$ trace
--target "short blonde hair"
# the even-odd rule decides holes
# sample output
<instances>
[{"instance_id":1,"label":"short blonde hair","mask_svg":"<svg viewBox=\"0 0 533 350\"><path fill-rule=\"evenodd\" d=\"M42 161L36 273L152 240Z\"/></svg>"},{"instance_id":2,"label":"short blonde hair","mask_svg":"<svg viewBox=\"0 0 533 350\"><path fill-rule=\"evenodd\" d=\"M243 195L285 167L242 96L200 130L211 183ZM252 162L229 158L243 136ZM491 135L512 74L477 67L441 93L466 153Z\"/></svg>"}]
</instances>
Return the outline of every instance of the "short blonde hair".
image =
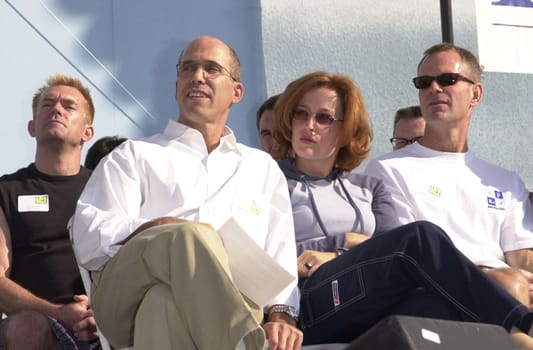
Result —
<instances>
[{"instance_id":1,"label":"short blonde hair","mask_svg":"<svg viewBox=\"0 0 533 350\"><path fill-rule=\"evenodd\" d=\"M335 75L325 72L314 72L301 77L290 83L278 99L274 108L274 136L280 145L281 159L286 158L293 154L291 141L292 137L292 113L305 94L314 88L323 87L331 89L336 92L342 104L343 118L341 133L338 142L339 151L335 163L336 168L343 171L350 171L356 168L370 154L370 146L373 136L370 123L361 93L358 87L349 77L342 75Z\"/></svg>"},{"instance_id":2,"label":"short blonde hair","mask_svg":"<svg viewBox=\"0 0 533 350\"><path fill-rule=\"evenodd\" d=\"M32 104L33 118L35 119L37 112L39 101L43 93L50 88L56 86L68 86L76 89L80 92L87 102L88 108L86 115L88 122L92 125L94 118L95 109L89 89L83 85L79 79L74 78L61 74L55 74L48 79L45 85L39 88L33 97Z\"/></svg>"}]
</instances>

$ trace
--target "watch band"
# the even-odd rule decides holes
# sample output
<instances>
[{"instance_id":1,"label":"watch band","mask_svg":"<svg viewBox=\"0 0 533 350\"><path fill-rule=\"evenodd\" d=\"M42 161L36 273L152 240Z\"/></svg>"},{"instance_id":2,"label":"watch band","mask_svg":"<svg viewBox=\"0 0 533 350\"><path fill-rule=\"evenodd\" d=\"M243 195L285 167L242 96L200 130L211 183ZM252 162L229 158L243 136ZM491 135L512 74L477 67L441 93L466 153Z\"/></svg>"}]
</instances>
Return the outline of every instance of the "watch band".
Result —
<instances>
[{"instance_id":1,"label":"watch band","mask_svg":"<svg viewBox=\"0 0 533 350\"><path fill-rule=\"evenodd\" d=\"M291 317L297 321L298 321L298 314L295 307L289 306L290 305L278 304L274 304L268 308L268 313L267 311L268 316L273 313L279 313L279 312L288 314Z\"/></svg>"}]
</instances>

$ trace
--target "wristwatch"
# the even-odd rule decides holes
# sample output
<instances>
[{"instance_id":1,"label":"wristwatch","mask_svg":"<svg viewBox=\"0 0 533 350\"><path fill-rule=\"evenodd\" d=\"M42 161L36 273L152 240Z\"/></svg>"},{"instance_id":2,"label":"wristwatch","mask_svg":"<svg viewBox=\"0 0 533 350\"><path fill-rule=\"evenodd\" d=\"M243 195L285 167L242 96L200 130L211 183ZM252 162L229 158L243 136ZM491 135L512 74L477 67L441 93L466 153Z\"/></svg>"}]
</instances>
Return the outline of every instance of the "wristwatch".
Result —
<instances>
[{"instance_id":1,"label":"wristwatch","mask_svg":"<svg viewBox=\"0 0 533 350\"><path fill-rule=\"evenodd\" d=\"M349 249L342 247L343 248L339 248L335 249L337 256L339 256L348 251Z\"/></svg>"},{"instance_id":2,"label":"wristwatch","mask_svg":"<svg viewBox=\"0 0 533 350\"><path fill-rule=\"evenodd\" d=\"M271 306L270 306L268 310L268 316L269 316L273 313L285 313L297 321L298 321L298 314L295 307L289 306L290 305L279 304L275 304Z\"/></svg>"}]
</instances>

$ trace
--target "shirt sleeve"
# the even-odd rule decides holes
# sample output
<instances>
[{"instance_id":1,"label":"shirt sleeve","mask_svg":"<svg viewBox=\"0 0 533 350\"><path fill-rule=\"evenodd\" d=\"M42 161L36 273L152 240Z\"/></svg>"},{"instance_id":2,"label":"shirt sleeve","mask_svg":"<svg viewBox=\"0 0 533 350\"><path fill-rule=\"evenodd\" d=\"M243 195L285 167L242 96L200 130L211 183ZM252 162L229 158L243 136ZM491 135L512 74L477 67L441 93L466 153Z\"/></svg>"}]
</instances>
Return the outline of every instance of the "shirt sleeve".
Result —
<instances>
[{"instance_id":1,"label":"shirt sleeve","mask_svg":"<svg viewBox=\"0 0 533 350\"><path fill-rule=\"evenodd\" d=\"M520 249L532 248L533 239L533 210L528 197L529 193L519 176L515 174L514 185L514 189L510 193L510 197L504 221L502 226L501 239L501 247L504 252Z\"/></svg>"},{"instance_id":2,"label":"shirt sleeve","mask_svg":"<svg viewBox=\"0 0 533 350\"><path fill-rule=\"evenodd\" d=\"M141 207L142 197L140 190L132 190L140 187L139 175L127 148L122 147L113 152L95 168L78 201L71 225L74 249L81 265L88 270L100 270L107 261L117 253L120 247L120 242L129 236L135 229L148 220L139 218L139 208Z\"/></svg>"},{"instance_id":3,"label":"shirt sleeve","mask_svg":"<svg viewBox=\"0 0 533 350\"><path fill-rule=\"evenodd\" d=\"M290 273L295 277L293 282L274 298L270 304L265 309L274 304L282 304L291 306L299 311L299 291L297 285L297 264L296 245L292 212L287 183L276 163L273 163L272 171L268 176L272 185L272 194L268 233L266 241L266 252Z\"/></svg>"},{"instance_id":4,"label":"shirt sleeve","mask_svg":"<svg viewBox=\"0 0 533 350\"><path fill-rule=\"evenodd\" d=\"M398 217L398 226L415 221L414 214L408 202L406 194L402 190L402 186L398 182L398 178L395 177L392 169L388 167L381 161L373 159L375 160L370 161L366 167L364 173L371 176L382 180L385 187L385 190L389 192L392 200L392 204Z\"/></svg>"},{"instance_id":5,"label":"shirt sleeve","mask_svg":"<svg viewBox=\"0 0 533 350\"><path fill-rule=\"evenodd\" d=\"M381 179L378 179L376 186L374 188L372 203L372 211L375 216L376 226L374 234L386 232L399 226L401 226L401 222L391 195L390 191L388 191L386 186Z\"/></svg>"}]
</instances>

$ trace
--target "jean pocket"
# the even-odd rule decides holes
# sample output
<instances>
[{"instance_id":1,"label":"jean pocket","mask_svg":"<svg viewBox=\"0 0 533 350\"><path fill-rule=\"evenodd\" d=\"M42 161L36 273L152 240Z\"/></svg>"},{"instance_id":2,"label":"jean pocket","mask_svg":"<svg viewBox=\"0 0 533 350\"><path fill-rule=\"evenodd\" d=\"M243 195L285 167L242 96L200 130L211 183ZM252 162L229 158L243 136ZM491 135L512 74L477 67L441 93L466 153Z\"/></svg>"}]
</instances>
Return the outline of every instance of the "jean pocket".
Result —
<instances>
[{"instance_id":1,"label":"jean pocket","mask_svg":"<svg viewBox=\"0 0 533 350\"><path fill-rule=\"evenodd\" d=\"M364 282L362 276L361 268L353 266L326 278L318 280L315 276L305 281L301 289L301 300L300 321L303 328L310 327L317 323L322 321L337 312L361 299L365 296Z\"/></svg>"}]
</instances>

